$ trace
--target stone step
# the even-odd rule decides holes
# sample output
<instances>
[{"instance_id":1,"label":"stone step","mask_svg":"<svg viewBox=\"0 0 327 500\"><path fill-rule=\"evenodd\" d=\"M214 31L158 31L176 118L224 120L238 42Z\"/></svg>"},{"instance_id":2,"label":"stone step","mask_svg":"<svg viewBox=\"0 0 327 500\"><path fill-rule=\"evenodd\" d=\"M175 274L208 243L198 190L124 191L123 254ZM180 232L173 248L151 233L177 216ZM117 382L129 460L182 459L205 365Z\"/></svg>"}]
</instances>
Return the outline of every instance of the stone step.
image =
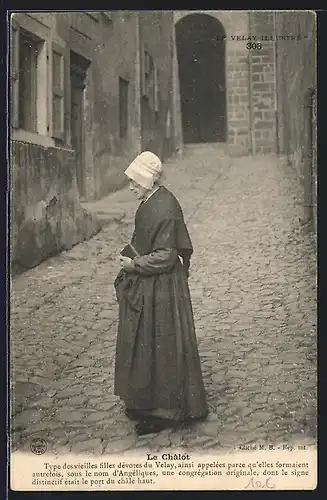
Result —
<instances>
[{"instance_id":1,"label":"stone step","mask_svg":"<svg viewBox=\"0 0 327 500\"><path fill-rule=\"evenodd\" d=\"M212 153L219 153L220 155L224 155L228 154L228 144L225 142L217 142L215 143L194 143L184 144L184 156L188 157L191 156L201 154L205 151L206 155L212 151Z\"/></svg>"},{"instance_id":2,"label":"stone step","mask_svg":"<svg viewBox=\"0 0 327 500\"><path fill-rule=\"evenodd\" d=\"M115 208L107 205L107 206L100 204L87 202L83 202L82 205L88 212L95 215L98 220L102 223L119 222L125 217L126 213L123 208Z\"/></svg>"}]
</instances>

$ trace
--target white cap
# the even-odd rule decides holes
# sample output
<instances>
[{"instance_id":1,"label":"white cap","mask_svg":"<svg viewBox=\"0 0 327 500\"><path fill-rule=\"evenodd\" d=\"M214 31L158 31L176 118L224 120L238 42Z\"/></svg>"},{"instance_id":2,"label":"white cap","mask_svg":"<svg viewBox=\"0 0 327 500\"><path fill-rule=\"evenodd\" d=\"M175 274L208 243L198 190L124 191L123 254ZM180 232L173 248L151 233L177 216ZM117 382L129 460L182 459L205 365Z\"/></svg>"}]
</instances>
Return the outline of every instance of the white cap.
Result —
<instances>
[{"instance_id":1,"label":"white cap","mask_svg":"<svg viewBox=\"0 0 327 500\"><path fill-rule=\"evenodd\" d=\"M162 170L162 163L160 159L153 153L149 151L145 151L138 155L129 166L125 171L125 175L143 187L149 190L152 189L154 182L160 177Z\"/></svg>"}]
</instances>

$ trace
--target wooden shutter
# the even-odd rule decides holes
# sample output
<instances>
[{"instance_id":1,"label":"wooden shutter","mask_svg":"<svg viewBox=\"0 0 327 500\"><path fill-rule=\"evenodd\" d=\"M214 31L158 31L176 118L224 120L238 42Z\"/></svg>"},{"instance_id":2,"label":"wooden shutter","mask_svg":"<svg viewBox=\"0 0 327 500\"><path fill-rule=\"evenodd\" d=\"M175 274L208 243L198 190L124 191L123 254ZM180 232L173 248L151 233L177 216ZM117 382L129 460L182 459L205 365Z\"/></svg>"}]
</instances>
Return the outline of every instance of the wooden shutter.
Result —
<instances>
[{"instance_id":1,"label":"wooden shutter","mask_svg":"<svg viewBox=\"0 0 327 500\"><path fill-rule=\"evenodd\" d=\"M64 49L53 42L52 47L52 136L59 140L64 141L64 66Z\"/></svg>"},{"instance_id":2,"label":"wooden shutter","mask_svg":"<svg viewBox=\"0 0 327 500\"><path fill-rule=\"evenodd\" d=\"M20 127L19 126L19 43L20 31L19 26L15 20L12 20L11 31L11 125L16 128Z\"/></svg>"}]
</instances>

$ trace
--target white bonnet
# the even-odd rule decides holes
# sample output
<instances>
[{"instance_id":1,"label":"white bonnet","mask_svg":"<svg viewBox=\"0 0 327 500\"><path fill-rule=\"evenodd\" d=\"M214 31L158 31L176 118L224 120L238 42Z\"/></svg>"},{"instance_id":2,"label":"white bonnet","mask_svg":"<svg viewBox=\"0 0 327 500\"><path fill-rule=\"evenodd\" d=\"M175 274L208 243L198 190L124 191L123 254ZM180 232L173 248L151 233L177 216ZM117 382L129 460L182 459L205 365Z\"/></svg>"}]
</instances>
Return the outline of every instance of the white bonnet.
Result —
<instances>
[{"instance_id":1,"label":"white bonnet","mask_svg":"<svg viewBox=\"0 0 327 500\"><path fill-rule=\"evenodd\" d=\"M125 175L148 190L152 189L154 182L161 176L162 170L162 163L160 159L153 153L149 151L145 151L140 154L136 157L125 171Z\"/></svg>"}]
</instances>

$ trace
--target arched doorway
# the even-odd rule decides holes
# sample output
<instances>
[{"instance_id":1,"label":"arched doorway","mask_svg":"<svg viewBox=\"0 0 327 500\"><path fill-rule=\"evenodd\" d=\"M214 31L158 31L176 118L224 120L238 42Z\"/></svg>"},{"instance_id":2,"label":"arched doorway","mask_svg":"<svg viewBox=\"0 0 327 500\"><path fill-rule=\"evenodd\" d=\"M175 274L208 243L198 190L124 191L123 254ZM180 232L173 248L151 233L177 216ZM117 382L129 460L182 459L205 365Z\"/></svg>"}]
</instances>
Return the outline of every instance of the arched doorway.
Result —
<instances>
[{"instance_id":1,"label":"arched doorway","mask_svg":"<svg viewBox=\"0 0 327 500\"><path fill-rule=\"evenodd\" d=\"M226 141L226 91L225 58L225 32L221 23L215 18L206 14L191 14L184 17L176 23L176 43L179 71L183 137L185 143L222 142Z\"/></svg>"}]
</instances>

